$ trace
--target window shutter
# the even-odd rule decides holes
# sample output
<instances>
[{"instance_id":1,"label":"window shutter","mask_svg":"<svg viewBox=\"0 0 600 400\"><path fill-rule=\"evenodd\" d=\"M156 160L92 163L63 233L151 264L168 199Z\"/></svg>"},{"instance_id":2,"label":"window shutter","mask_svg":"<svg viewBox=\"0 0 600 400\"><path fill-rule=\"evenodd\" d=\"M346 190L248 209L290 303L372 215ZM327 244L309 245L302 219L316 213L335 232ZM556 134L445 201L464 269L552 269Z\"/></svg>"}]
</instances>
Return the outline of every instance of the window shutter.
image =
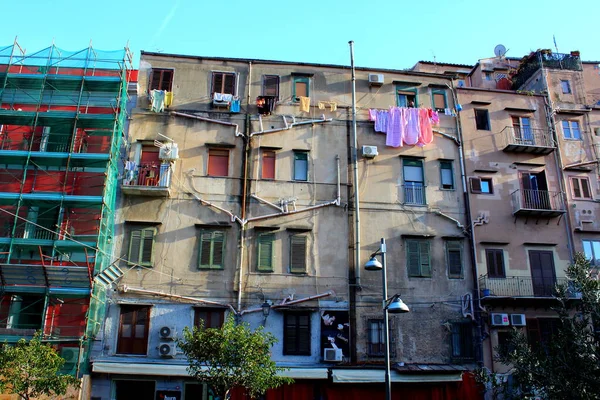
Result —
<instances>
[{"instance_id":1,"label":"window shutter","mask_svg":"<svg viewBox=\"0 0 600 400\"><path fill-rule=\"evenodd\" d=\"M223 89L223 74L219 73L213 73L213 82L212 93L222 93Z\"/></svg>"},{"instance_id":2,"label":"window shutter","mask_svg":"<svg viewBox=\"0 0 600 400\"><path fill-rule=\"evenodd\" d=\"M152 253L153 255L153 245L154 241L155 229L153 228L147 228L142 231L143 235L142 244L141 258L140 263L146 265L151 265L153 260Z\"/></svg>"},{"instance_id":3,"label":"window shutter","mask_svg":"<svg viewBox=\"0 0 600 400\"><path fill-rule=\"evenodd\" d=\"M298 318L298 350L297 348L299 354L310 354L311 348L311 343L310 320L309 315L299 315Z\"/></svg>"},{"instance_id":4,"label":"window shutter","mask_svg":"<svg viewBox=\"0 0 600 400\"><path fill-rule=\"evenodd\" d=\"M258 262L257 269L260 271L273 271L272 261L273 253L273 248L274 234L262 234L258 236Z\"/></svg>"},{"instance_id":5,"label":"window shutter","mask_svg":"<svg viewBox=\"0 0 600 400\"><path fill-rule=\"evenodd\" d=\"M223 262L224 252L225 236L223 231L212 231L212 251L211 268L216 269L222 269L224 266L224 260Z\"/></svg>"},{"instance_id":6,"label":"window shutter","mask_svg":"<svg viewBox=\"0 0 600 400\"><path fill-rule=\"evenodd\" d=\"M161 76L161 70L152 70L150 85L150 90L159 89L159 87Z\"/></svg>"},{"instance_id":7,"label":"window shutter","mask_svg":"<svg viewBox=\"0 0 600 400\"><path fill-rule=\"evenodd\" d=\"M417 277L420 276L419 248L419 242L415 241L406 241L407 249L407 267L409 276Z\"/></svg>"},{"instance_id":8,"label":"window shutter","mask_svg":"<svg viewBox=\"0 0 600 400\"><path fill-rule=\"evenodd\" d=\"M140 251L141 247L142 231L138 229L131 231L130 236L129 253L128 258L129 264L136 264L140 263Z\"/></svg>"},{"instance_id":9,"label":"window shutter","mask_svg":"<svg viewBox=\"0 0 600 400\"><path fill-rule=\"evenodd\" d=\"M161 90L170 91L171 91L172 82L173 76L173 71L169 70L164 70L162 75Z\"/></svg>"},{"instance_id":10,"label":"window shutter","mask_svg":"<svg viewBox=\"0 0 600 400\"><path fill-rule=\"evenodd\" d=\"M454 278L462 278L462 244L457 241L449 241L446 243L447 247L447 251L448 271L449 277Z\"/></svg>"},{"instance_id":11,"label":"window shutter","mask_svg":"<svg viewBox=\"0 0 600 400\"><path fill-rule=\"evenodd\" d=\"M425 277L431 277L430 249L430 243L427 241L420 241L419 244L420 273L420 276Z\"/></svg>"},{"instance_id":12,"label":"window shutter","mask_svg":"<svg viewBox=\"0 0 600 400\"><path fill-rule=\"evenodd\" d=\"M591 198L591 194L589 185L589 181L585 178L581 178L580 180L580 184L582 191L583 197L586 198Z\"/></svg>"},{"instance_id":13,"label":"window shutter","mask_svg":"<svg viewBox=\"0 0 600 400\"><path fill-rule=\"evenodd\" d=\"M200 236L199 259L199 268L210 268L211 264L211 257L212 233L209 231L202 231Z\"/></svg>"},{"instance_id":14,"label":"window shutter","mask_svg":"<svg viewBox=\"0 0 600 400\"><path fill-rule=\"evenodd\" d=\"M470 178L469 179L471 190L472 193L481 193L481 180L478 178L472 178L474 177Z\"/></svg>"},{"instance_id":15,"label":"window shutter","mask_svg":"<svg viewBox=\"0 0 600 400\"><path fill-rule=\"evenodd\" d=\"M306 236L302 235L293 235L290 239L290 272L295 273L306 273Z\"/></svg>"},{"instance_id":16,"label":"window shutter","mask_svg":"<svg viewBox=\"0 0 600 400\"><path fill-rule=\"evenodd\" d=\"M224 74L224 91L223 93L235 95L235 74L231 73L232 74Z\"/></svg>"},{"instance_id":17,"label":"window shutter","mask_svg":"<svg viewBox=\"0 0 600 400\"><path fill-rule=\"evenodd\" d=\"M444 109L446 108L445 97L443 93L434 93L433 95L433 99L434 107L432 108L439 109Z\"/></svg>"},{"instance_id":18,"label":"window shutter","mask_svg":"<svg viewBox=\"0 0 600 400\"><path fill-rule=\"evenodd\" d=\"M297 316L293 314L286 314L285 317L284 345L284 354L292 354L296 353L297 333L296 325Z\"/></svg>"}]
</instances>

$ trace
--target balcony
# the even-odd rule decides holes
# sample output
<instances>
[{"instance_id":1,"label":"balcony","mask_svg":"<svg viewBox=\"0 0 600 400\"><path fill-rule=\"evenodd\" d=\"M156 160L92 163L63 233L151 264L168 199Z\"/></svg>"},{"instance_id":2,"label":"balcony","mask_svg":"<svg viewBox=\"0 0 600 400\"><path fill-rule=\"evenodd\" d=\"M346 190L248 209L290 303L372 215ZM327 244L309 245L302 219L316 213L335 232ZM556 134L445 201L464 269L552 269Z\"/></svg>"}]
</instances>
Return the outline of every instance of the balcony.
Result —
<instances>
[{"instance_id":1,"label":"balcony","mask_svg":"<svg viewBox=\"0 0 600 400\"><path fill-rule=\"evenodd\" d=\"M516 74L512 77L513 85L513 89L518 89L530 79L542 66L545 68L552 69L578 71L582 71L582 65L579 54L575 52L569 54L553 53L549 50L538 50L538 51L530 53L531 54L522 60Z\"/></svg>"},{"instance_id":2,"label":"balcony","mask_svg":"<svg viewBox=\"0 0 600 400\"><path fill-rule=\"evenodd\" d=\"M550 298L554 297L556 284L565 284L569 281L565 278L551 279L535 279L525 276L513 276L502 278L491 278L487 276L482 276L479 281L480 285L482 299L493 300L490 298L498 298L502 297L507 298L523 297L536 298Z\"/></svg>"},{"instance_id":3,"label":"balcony","mask_svg":"<svg viewBox=\"0 0 600 400\"><path fill-rule=\"evenodd\" d=\"M562 192L557 192L541 190L520 189L515 191L511 194L513 207L513 215L518 216L549 217L548 218L560 216L566 212L566 209Z\"/></svg>"},{"instance_id":4,"label":"balcony","mask_svg":"<svg viewBox=\"0 0 600 400\"><path fill-rule=\"evenodd\" d=\"M426 205L425 196L425 188L422 182L406 182L403 188L404 194L404 204L411 205Z\"/></svg>"},{"instance_id":5,"label":"balcony","mask_svg":"<svg viewBox=\"0 0 600 400\"><path fill-rule=\"evenodd\" d=\"M159 197L168 197L170 194L170 185L172 169L171 164L162 164L158 165L152 164L134 166L130 169L125 168L125 176L121 187L124 194L131 195Z\"/></svg>"},{"instance_id":6,"label":"balcony","mask_svg":"<svg viewBox=\"0 0 600 400\"><path fill-rule=\"evenodd\" d=\"M526 153L545 155L549 154L555 150L556 145L549 131L544 129L537 129L526 127L519 127L507 126L500 132L504 140L503 152Z\"/></svg>"}]
</instances>

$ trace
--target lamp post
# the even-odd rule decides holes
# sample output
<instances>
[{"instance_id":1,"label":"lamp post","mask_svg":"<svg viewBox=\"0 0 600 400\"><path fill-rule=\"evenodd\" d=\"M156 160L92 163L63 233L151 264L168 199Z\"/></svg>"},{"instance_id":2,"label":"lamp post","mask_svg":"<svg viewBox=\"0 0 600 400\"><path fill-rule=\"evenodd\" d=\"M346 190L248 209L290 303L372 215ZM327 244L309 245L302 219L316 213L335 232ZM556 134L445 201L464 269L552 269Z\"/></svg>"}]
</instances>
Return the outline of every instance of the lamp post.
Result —
<instances>
[{"instance_id":1,"label":"lamp post","mask_svg":"<svg viewBox=\"0 0 600 400\"><path fill-rule=\"evenodd\" d=\"M389 313L404 313L409 312L409 308L402 301L399 297L399 295L395 295L390 299L388 299L387 290L386 252L386 246L385 239L381 237L381 242L379 250L371 255L370 259L365 265L365 269L374 271L378 270L382 270L383 301L382 303L384 315L384 330L385 352L385 370L386 400L391 400L390 360L389 333ZM377 254L381 256L381 263L376 259Z\"/></svg>"}]
</instances>

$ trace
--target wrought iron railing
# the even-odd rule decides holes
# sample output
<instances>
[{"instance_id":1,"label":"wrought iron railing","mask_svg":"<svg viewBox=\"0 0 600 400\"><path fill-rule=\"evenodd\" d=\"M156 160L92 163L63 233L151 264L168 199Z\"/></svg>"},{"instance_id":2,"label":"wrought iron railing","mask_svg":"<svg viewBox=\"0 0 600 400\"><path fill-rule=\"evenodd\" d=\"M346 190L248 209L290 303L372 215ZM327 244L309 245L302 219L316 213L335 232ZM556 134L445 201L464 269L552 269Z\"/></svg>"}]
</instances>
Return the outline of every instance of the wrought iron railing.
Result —
<instances>
[{"instance_id":1,"label":"wrought iron railing","mask_svg":"<svg viewBox=\"0 0 600 400\"><path fill-rule=\"evenodd\" d=\"M170 164L144 164L131 167L126 166L125 171L125 176L123 182L125 186L161 187L166 188L170 186L170 182L172 169Z\"/></svg>"},{"instance_id":2,"label":"wrought iron railing","mask_svg":"<svg viewBox=\"0 0 600 400\"><path fill-rule=\"evenodd\" d=\"M567 70L582 71L582 65L579 54L574 53L570 54L552 53L548 51L539 51L529 55L525 61L522 61L516 74L512 77L513 89L518 90L542 65L546 68Z\"/></svg>"},{"instance_id":3,"label":"wrought iron railing","mask_svg":"<svg viewBox=\"0 0 600 400\"><path fill-rule=\"evenodd\" d=\"M555 143L548 130L528 127L524 127L506 126L501 132L505 140L505 145L535 146L548 147L556 147Z\"/></svg>"},{"instance_id":4,"label":"wrought iron railing","mask_svg":"<svg viewBox=\"0 0 600 400\"><path fill-rule=\"evenodd\" d=\"M405 182L403 189L404 189L404 204L422 205L426 205L425 194L425 188L422 182Z\"/></svg>"},{"instance_id":5,"label":"wrought iron railing","mask_svg":"<svg viewBox=\"0 0 600 400\"><path fill-rule=\"evenodd\" d=\"M513 213L525 209L528 210L566 211L565 210L564 200L561 192L548 191L542 190L520 189L512 192Z\"/></svg>"},{"instance_id":6,"label":"wrought iron railing","mask_svg":"<svg viewBox=\"0 0 600 400\"><path fill-rule=\"evenodd\" d=\"M565 284L569 281L565 278L545 278L535 279L531 277L521 276L512 276L501 278L491 278L483 275L480 279L481 296L484 298L493 296L512 297L553 297L555 294L556 284Z\"/></svg>"}]
</instances>

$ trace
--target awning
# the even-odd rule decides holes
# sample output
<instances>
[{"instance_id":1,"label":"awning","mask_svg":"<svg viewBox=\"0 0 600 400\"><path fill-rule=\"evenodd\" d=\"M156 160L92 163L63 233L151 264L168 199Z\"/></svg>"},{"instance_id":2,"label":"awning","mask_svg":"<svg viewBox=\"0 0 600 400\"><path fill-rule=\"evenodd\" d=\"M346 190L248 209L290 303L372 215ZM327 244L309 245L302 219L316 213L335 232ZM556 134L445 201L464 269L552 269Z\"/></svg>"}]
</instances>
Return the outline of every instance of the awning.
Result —
<instances>
[{"instance_id":1,"label":"awning","mask_svg":"<svg viewBox=\"0 0 600 400\"><path fill-rule=\"evenodd\" d=\"M385 370L379 370L352 369L342 370L338 370L334 369L332 372L332 379L334 383L381 383L385 381ZM462 382L462 371L454 371L450 373L437 373L415 374L398 373L391 370L390 378L391 382L406 383L422 383L445 382Z\"/></svg>"},{"instance_id":2,"label":"awning","mask_svg":"<svg viewBox=\"0 0 600 400\"><path fill-rule=\"evenodd\" d=\"M93 362L92 371L98 373L132 375L178 376L183 377L188 377L187 365L177 364L161 364L139 363L98 362ZM328 379L328 368L290 368L279 375L297 379Z\"/></svg>"}]
</instances>

